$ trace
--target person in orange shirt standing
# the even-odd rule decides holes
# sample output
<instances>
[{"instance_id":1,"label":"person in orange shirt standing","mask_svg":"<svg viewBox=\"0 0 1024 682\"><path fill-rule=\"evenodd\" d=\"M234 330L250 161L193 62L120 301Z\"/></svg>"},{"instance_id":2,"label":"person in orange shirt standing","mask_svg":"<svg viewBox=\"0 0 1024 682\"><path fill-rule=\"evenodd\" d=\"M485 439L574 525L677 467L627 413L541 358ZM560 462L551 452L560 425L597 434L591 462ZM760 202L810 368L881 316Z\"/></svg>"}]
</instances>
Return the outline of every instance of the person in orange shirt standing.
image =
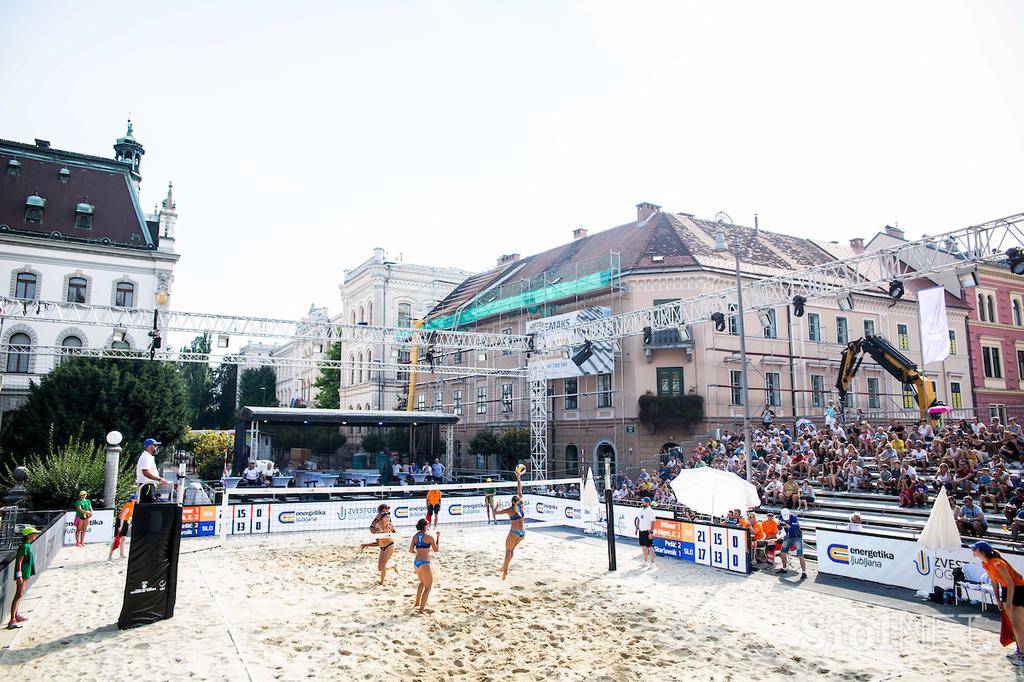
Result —
<instances>
[{"instance_id":1,"label":"person in orange shirt standing","mask_svg":"<svg viewBox=\"0 0 1024 682\"><path fill-rule=\"evenodd\" d=\"M137 495L134 492L122 508L119 517L118 526L115 531L114 538L108 554L108 561L113 560L113 554L116 549L120 548L120 558L125 558L125 543L129 535Z\"/></svg>"},{"instance_id":2,"label":"person in orange shirt standing","mask_svg":"<svg viewBox=\"0 0 1024 682\"><path fill-rule=\"evenodd\" d=\"M987 572L996 591L996 601L999 609L1005 613L1012 627L1017 646L1017 653L1008 657L1012 665L1019 667L1024 666L1024 656L1019 652L1024 652L1024 577L987 542L979 541L972 546L973 555L980 560L983 567Z\"/></svg>"},{"instance_id":3,"label":"person in orange shirt standing","mask_svg":"<svg viewBox=\"0 0 1024 682\"><path fill-rule=\"evenodd\" d=\"M432 489L427 492L426 499L427 506L426 515L426 519L428 527L432 522L435 529L439 521L442 492L438 489Z\"/></svg>"}]
</instances>

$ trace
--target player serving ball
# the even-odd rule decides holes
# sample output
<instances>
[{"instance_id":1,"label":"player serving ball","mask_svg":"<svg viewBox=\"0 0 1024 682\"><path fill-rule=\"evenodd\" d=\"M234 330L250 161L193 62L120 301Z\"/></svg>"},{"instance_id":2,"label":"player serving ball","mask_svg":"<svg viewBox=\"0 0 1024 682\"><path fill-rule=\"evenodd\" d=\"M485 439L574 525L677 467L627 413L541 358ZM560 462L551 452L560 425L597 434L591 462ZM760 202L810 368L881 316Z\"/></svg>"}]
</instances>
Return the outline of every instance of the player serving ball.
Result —
<instances>
[{"instance_id":1,"label":"player serving ball","mask_svg":"<svg viewBox=\"0 0 1024 682\"><path fill-rule=\"evenodd\" d=\"M522 484L521 477L526 470L524 464L519 464L515 470L517 481L517 494L513 496L509 507L494 511L495 517L501 514L507 514L511 522L511 527L506 538L504 562L502 569L502 580L506 579L510 563L516 547L525 537L525 531Z\"/></svg>"},{"instance_id":2,"label":"player serving ball","mask_svg":"<svg viewBox=\"0 0 1024 682\"><path fill-rule=\"evenodd\" d=\"M378 506L378 512L370 526L370 533L375 534L387 534L386 537L377 538L370 542L360 545L360 552L369 547L379 547L378 568L380 575L380 585L384 586L386 573L388 569L388 562L394 554L394 541L391 536L395 531L390 515L390 508L386 503ZM398 573L397 564L392 564L391 569Z\"/></svg>"}]
</instances>

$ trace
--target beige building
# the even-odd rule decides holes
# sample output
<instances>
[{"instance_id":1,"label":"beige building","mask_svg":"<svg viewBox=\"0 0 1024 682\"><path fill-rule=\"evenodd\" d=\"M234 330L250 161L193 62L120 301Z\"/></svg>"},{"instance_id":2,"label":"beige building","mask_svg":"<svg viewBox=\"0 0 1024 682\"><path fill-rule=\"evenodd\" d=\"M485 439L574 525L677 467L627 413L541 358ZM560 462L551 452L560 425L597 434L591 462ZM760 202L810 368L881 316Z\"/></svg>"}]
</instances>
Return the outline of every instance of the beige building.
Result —
<instances>
[{"instance_id":1,"label":"beige building","mask_svg":"<svg viewBox=\"0 0 1024 682\"><path fill-rule=\"evenodd\" d=\"M635 221L588 236L585 230L576 230L570 243L530 257L503 256L494 269L466 280L430 313L429 324L523 335L528 321L576 310L604 306L614 315L733 286L735 262L712 251L718 223L640 203ZM739 347L735 316L727 310L726 330L718 333L711 322L653 334L647 343L641 335L623 339L614 355L614 370L607 374L549 381L549 467L553 475L576 474L580 465L610 457L620 469L652 465L660 450L719 428L736 429L742 423ZM914 291L921 285L908 281L906 295L894 304L885 292L854 296L854 309L841 312L835 299L810 302L803 317L796 317L788 305L765 312L768 328L754 310L745 314L750 410L755 422L768 407L784 422L807 416L820 418L834 391L839 358L846 343L867 334L881 334L913 361L921 360ZM416 409L433 409L437 404L463 417L456 427L456 463L467 468L493 467L496 463L467 447L478 431L528 424L528 393L525 379L468 377L452 379L435 375L418 378ZM763 230L755 237L751 228L727 224L726 231L748 240L751 248L740 267L746 280L802 269L852 255L863 246L814 241ZM965 324L968 309L958 298L946 292L953 354L940 366L926 368L936 382L939 397L951 406L971 407L971 395ZM877 418L917 415L912 398L896 380L867 358L854 382L847 407ZM491 367L525 366L525 357L464 352L443 357L445 362ZM703 397L703 417L695 421L683 416L690 395Z\"/></svg>"}]
</instances>

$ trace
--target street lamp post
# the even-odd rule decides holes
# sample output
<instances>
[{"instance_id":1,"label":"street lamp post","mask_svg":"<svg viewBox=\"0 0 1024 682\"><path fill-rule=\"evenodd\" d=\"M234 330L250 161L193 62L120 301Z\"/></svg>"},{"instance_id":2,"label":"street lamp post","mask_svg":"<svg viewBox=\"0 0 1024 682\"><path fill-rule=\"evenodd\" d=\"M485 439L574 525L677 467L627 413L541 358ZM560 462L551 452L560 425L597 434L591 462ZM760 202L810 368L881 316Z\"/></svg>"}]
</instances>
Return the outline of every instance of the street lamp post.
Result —
<instances>
[{"instance_id":1,"label":"street lamp post","mask_svg":"<svg viewBox=\"0 0 1024 682\"><path fill-rule=\"evenodd\" d=\"M733 224L732 220L726 213L720 212L716 216L716 222L721 226L715 237L714 252L719 253L731 252L735 259L735 277L737 293L737 330L740 341L741 385L743 417L744 451L746 470L746 481L752 481L751 427L749 402L747 361L744 320L744 310L741 273L741 258L746 252L738 234L734 239L731 249L726 242L724 228L726 224ZM756 238L758 232L755 219L755 230L752 238Z\"/></svg>"}]
</instances>

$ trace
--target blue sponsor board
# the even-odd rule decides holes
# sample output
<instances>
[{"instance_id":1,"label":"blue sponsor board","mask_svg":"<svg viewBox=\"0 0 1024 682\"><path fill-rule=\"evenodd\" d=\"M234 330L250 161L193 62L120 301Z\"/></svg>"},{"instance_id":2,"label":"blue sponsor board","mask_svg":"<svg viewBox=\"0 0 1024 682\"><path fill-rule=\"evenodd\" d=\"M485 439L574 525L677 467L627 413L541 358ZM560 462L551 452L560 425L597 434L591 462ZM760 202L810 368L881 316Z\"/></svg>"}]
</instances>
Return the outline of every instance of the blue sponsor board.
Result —
<instances>
[{"instance_id":1,"label":"blue sponsor board","mask_svg":"<svg viewBox=\"0 0 1024 682\"><path fill-rule=\"evenodd\" d=\"M681 559L683 558L684 545L690 543L684 543L679 541L655 537L653 540L653 546L656 555L672 557L672 558ZM692 543L690 546L692 556Z\"/></svg>"},{"instance_id":2,"label":"blue sponsor board","mask_svg":"<svg viewBox=\"0 0 1024 682\"><path fill-rule=\"evenodd\" d=\"M181 537L188 537L213 536L216 534L216 521L203 521L199 522L183 522L181 528Z\"/></svg>"}]
</instances>

